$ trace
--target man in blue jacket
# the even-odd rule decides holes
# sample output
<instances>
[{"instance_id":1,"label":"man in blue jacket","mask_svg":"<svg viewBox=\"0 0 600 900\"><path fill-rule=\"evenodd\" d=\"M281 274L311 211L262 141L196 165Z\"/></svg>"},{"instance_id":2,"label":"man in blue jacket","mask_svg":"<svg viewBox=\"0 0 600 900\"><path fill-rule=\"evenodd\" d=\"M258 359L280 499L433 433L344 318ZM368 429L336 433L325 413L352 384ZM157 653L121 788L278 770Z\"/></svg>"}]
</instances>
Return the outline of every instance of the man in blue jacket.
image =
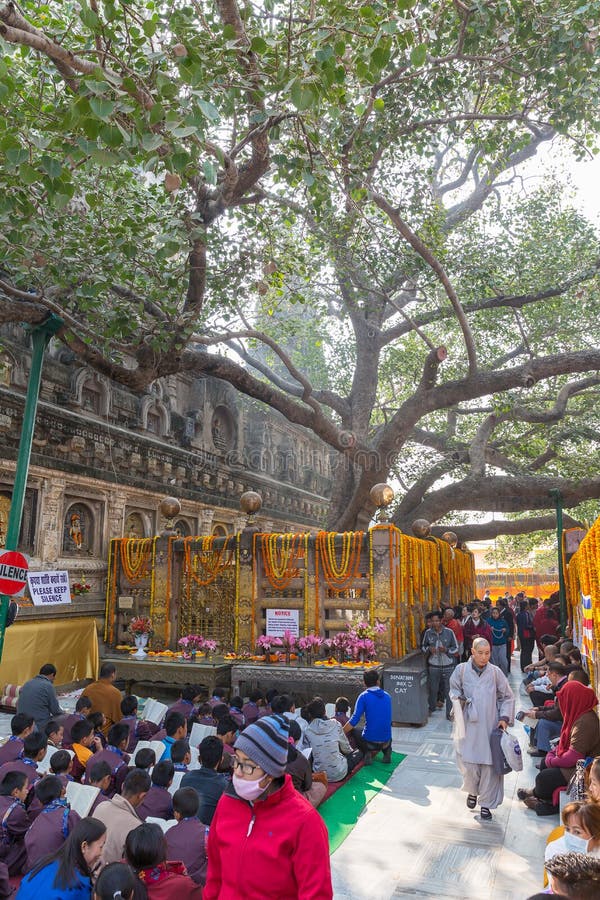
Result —
<instances>
[{"instance_id":1,"label":"man in blue jacket","mask_svg":"<svg viewBox=\"0 0 600 900\"><path fill-rule=\"evenodd\" d=\"M379 675L377 670L371 669L364 673L363 678L366 689L361 693L357 699L354 712L352 716L343 728L345 733L351 732L357 747L364 753L364 765L370 765L373 759L381 751L383 755L383 761L387 763L391 762L391 732L392 710L391 696L379 686ZM362 730L357 725L364 714L365 724Z\"/></svg>"}]
</instances>

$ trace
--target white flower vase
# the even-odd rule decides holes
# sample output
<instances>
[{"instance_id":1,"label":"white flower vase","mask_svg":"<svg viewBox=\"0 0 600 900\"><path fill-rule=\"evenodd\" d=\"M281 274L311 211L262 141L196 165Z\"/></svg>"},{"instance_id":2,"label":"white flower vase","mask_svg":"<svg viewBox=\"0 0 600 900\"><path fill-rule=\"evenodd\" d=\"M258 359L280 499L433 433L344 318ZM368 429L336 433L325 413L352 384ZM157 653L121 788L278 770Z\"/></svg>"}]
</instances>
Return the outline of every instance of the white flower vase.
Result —
<instances>
[{"instance_id":1,"label":"white flower vase","mask_svg":"<svg viewBox=\"0 0 600 900\"><path fill-rule=\"evenodd\" d=\"M135 644L137 648L137 652L133 656L132 658L137 659L145 659L147 655L145 648L148 644L149 634L140 634L134 636Z\"/></svg>"}]
</instances>

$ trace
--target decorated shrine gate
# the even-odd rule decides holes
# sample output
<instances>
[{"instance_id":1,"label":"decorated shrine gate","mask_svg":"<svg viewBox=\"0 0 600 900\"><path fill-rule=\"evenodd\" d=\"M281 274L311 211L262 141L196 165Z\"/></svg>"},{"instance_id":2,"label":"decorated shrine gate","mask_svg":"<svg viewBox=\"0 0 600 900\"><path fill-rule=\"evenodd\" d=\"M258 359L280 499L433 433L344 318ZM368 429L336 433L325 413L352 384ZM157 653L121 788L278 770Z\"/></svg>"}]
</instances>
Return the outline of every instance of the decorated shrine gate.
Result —
<instances>
[{"instance_id":1,"label":"decorated shrine gate","mask_svg":"<svg viewBox=\"0 0 600 900\"><path fill-rule=\"evenodd\" d=\"M377 525L367 532L278 534L249 530L227 537L160 537L145 539L126 538L111 540L106 603L105 642L112 646L128 643L127 626L133 615L149 615L155 628L150 647L157 650L175 649L180 636L196 632L219 642L221 653L252 651L259 636L264 634L268 609L297 609L300 636L313 632L322 638L332 638L354 620L363 619L373 625L377 621L387 626L378 641L378 658L399 658L417 647L426 612L445 602L455 606L471 601L475 595L475 571L472 553L452 548L447 542L432 537L423 539L407 536L391 525Z\"/></svg>"}]
</instances>

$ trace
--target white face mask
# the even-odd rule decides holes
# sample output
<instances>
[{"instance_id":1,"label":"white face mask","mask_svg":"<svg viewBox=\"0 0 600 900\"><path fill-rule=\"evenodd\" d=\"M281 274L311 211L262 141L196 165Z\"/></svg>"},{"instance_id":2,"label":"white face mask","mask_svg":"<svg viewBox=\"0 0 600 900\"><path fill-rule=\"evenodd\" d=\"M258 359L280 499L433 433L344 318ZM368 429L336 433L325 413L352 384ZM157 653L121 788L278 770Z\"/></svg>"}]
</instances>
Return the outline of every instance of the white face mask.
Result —
<instances>
[{"instance_id":1,"label":"white face mask","mask_svg":"<svg viewBox=\"0 0 600 900\"><path fill-rule=\"evenodd\" d=\"M235 791L240 798L249 802L253 802L264 793L268 786L261 786L260 782L264 779L249 781L240 777L236 774L233 774L232 781Z\"/></svg>"},{"instance_id":2,"label":"white face mask","mask_svg":"<svg viewBox=\"0 0 600 900\"><path fill-rule=\"evenodd\" d=\"M565 846L568 852L587 854L588 839L566 832L564 833L564 840Z\"/></svg>"}]
</instances>

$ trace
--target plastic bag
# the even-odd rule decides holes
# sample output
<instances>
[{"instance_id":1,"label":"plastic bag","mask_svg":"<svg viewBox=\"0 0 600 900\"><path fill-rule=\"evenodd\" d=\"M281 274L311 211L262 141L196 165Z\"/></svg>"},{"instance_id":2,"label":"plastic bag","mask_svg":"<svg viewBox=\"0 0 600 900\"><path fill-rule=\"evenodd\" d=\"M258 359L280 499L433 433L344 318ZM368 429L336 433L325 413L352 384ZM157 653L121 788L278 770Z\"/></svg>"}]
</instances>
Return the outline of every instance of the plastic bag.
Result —
<instances>
[{"instance_id":1,"label":"plastic bag","mask_svg":"<svg viewBox=\"0 0 600 900\"><path fill-rule=\"evenodd\" d=\"M523 767L523 761L521 748L518 739L512 734L504 729L501 740L501 745L502 751L508 764L513 771L522 771Z\"/></svg>"}]
</instances>

